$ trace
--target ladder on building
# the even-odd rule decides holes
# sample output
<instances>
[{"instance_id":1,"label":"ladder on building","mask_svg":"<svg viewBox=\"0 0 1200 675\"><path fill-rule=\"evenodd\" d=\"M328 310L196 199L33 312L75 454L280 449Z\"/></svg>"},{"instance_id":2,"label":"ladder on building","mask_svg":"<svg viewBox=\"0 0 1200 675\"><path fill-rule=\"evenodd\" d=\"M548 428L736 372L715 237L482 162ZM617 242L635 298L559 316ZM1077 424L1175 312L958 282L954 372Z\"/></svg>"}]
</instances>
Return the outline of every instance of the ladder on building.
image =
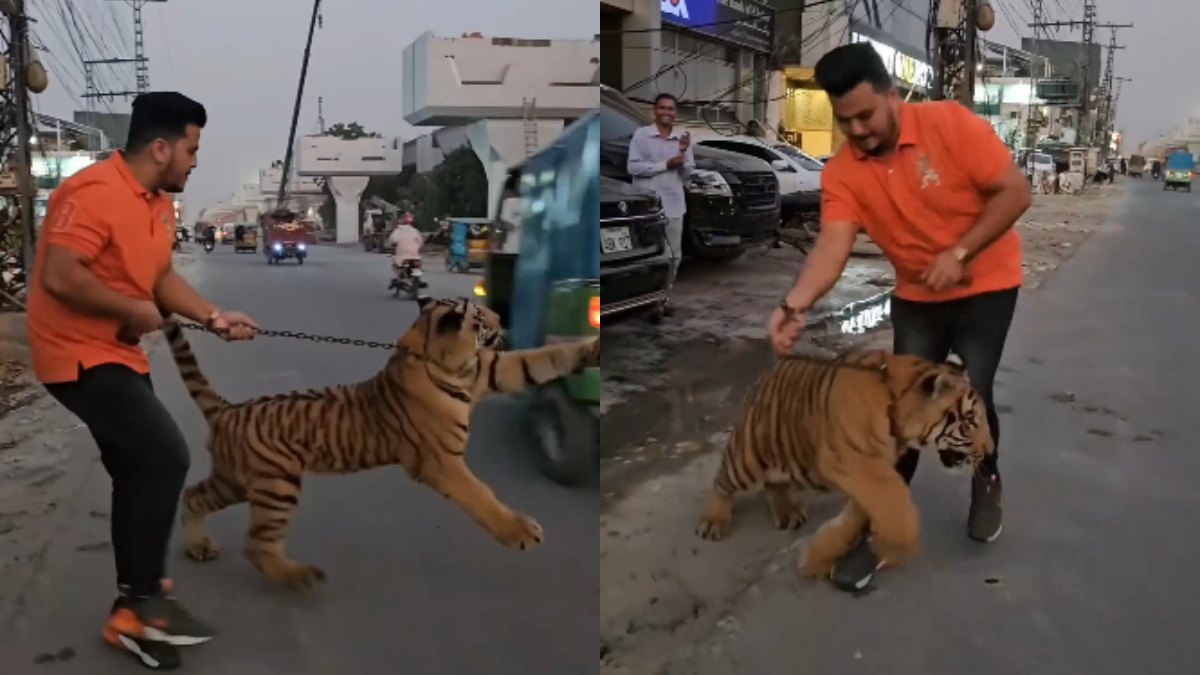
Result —
<instances>
[{"instance_id":1,"label":"ladder on building","mask_svg":"<svg viewBox=\"0 0 1200 675\"><path fill-rule=\"evenodd\" d=\"M531 157L536 151L538 147L538 133L536 115L536 98L526 99L524 97L522 101L525 142L525 153L526 157Z\"/></svg>"}]
</instances>

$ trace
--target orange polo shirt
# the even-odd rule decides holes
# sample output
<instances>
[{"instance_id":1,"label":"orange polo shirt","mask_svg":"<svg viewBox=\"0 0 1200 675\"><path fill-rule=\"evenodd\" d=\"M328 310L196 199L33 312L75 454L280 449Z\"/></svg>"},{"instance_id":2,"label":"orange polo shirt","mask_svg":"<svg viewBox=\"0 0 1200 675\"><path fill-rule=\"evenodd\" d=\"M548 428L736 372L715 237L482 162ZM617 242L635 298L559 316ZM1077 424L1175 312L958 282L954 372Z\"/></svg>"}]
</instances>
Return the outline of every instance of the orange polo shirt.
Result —
<instances>
[{"instance_id":1,"label":"orange polo shirt","mask_svg":"<svg viewBox=\"0 0 1200 675\"><path fill-rule=\"evenodd\" d=\"M96 277L110 288L128 297L153 301L153 287L170 266L176 224L172 199L164 192L151 193L136 180L119 152L115 152L110 158L90 166L67 178L51 195L38 241L34 272L30 285L27 320L35 376L43 383L76 381L79 369L110 363L125 365L140 373L149 373L148 358L140 346L124 344L117 340L120 321L80 314L50 296L42 285L40 272L48 245L66 247L83 255Z\"/></svg>"},{"instance_id":2,"label":"orange polo shirt","mask_svg":"<svg viewBox=\"0 0 1200 675\"><path fill-rule=\"evenodd\" d=\"M966 268L967 284L936 293L921 283L920 276L938 254L954 247L976 222L985 205L984 189L996 184L1014 166L1012 156L988 122L957 102L901 103L899 140L896 150L884 159L868 156L848 142L827 164L822 175L822 222L855 222L875 241L896 269L898 298L915 301L946 301L988 292L1016 288L1022 284L1021 242L1016 231L1011 229L978 254Z\"/></svg>"}]
</instances>

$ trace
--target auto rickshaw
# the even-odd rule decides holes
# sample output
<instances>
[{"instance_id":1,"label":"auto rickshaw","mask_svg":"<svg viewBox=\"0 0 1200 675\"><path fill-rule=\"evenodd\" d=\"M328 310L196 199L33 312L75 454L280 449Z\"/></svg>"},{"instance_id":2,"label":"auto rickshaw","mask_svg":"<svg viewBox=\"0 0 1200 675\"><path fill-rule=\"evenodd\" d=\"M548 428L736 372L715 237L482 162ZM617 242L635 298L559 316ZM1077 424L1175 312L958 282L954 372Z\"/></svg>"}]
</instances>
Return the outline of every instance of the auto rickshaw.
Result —
<instances>
[{"instance_id":1,"label":"auto rickshaw","mask_svg":"<svg viewBox=\"0 0 1200 675\"><path fill-rule=\"evenodd\" d=\"M296 214L285 208L281 208L264 215L262 219L263 249L268 264L276 264L287 258L294 258L302 266L306 257L309 236L307 228L297 220Z\"/></svg>"},{"instance_id":2,"label":"auto rickshaw","mask_svg":"<svg viewBox=\"0 0 1200 675\"><path fill-rule=\"evenodd\" d=\"M488 258L490 222L487 218L452 218L450 227L451 239L446 256L446 267L448 271L467 272L473 267L479 267L485 265Z\"/></svg>"},{"instance_id":3,"label":"auto rickshaw","mask_svg":"<svg viewBox=\"0 0 1200 675\"><path fill-rule=\"evenodd\" d=\"M236 253L248 252L255 253L258 247L258 229L252 225L246 224L243 228L241 238L236 240L234 244Z\"/></svg>"},{"instance_id":4,"label":"auto rickshaw","mask_svg":"<svg viewBox=\"0 0 1200 675\"><path fill-rule=\"evenodd\" d=\"M502 256L507 263L494 267L488 262L487 284L478 284L475 295L487 298L489 306L494 304L486 286L507 290L496 312L504 312L511 345L517 349L537 348L543 344L596 337L600 333L599 116L595 113L572 124L550 145L510 171L510 185L519 189L520 213L506 229L504 249L517 251L515 257ZM535 460L540 472L559 484L574 485L597 481L599 474L599 409L601 385L598 365L536 389L525 397L528 429L536 444Z\"/></svg>"}]
</instances>

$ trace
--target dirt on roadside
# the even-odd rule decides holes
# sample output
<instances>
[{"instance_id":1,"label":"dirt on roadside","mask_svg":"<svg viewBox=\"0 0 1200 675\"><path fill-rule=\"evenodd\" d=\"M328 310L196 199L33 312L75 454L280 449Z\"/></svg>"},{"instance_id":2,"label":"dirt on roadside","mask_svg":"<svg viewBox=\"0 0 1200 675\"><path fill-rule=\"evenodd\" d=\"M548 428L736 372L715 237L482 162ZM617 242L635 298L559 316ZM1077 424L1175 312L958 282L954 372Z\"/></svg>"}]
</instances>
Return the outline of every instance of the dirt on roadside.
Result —
<instances>
[{"instance_id":1,"label":"dirt on roadside","mask_svg":"<svg viewBox=\"0 0 1200 675\"><path fill-rule=\"evenodd\" d=\"M745 497L737 503L733 536L724 542L705 542L694 535L705 492L711 482L735 412L750 384L774 361L765 338L765 318L799 267L792 264L759 273L768 290L749 293L749 277L740 277L740 293L687 298L688 306L709 308L738 318L736 330L708 330L688 336L684 328L668 325L658 342L630 340L626 331L602 368L623 377L617 397L622 400L606 409L601 439L606 458L602 469L600 671L606 675L661 675L721 626L743 593L766 574L790 570L812 526L805 527L800 537L772 529L763 497ZM1118 213L1122 189L1118 186L1091 186L1084 196L1039 195L1017 228L1023 240L1027 291L1033 291L1083 244L1089 235ZM834 326L810 335L806 353L831 355L860 347L891 347L891 333L885 322L865 331L842 332ZM808 499L810 524L831 517L840 505L839 496ZM649 367L637 366L654 344L669 344ZM728 281L718 278L693 282L692 289L721 289ZM636 329L651 335L654 326ZM886 270L877 270L879 278L889 278ZM635 358L635 367L619 360Z\"/></svg>"}]
</instances>

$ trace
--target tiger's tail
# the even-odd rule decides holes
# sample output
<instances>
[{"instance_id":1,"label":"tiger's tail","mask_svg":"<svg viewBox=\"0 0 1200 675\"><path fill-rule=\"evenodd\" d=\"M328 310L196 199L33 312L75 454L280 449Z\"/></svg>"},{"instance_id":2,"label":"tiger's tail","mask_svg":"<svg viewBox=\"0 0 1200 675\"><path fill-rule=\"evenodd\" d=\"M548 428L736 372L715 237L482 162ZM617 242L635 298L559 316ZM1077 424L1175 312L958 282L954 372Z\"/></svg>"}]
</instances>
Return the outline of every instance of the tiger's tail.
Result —
<instances>
[{"instance_id":1,"label":"tiger's tail","mask_svg":"<svg viewBox=\"0 0 1200 675\"><path fill-rule=\"evenodd\" d=\"M209 419L219 411L227 407L230 403L219 395L211 385L201 370L195 355L178 321L172 318L165 323L163 330L170 347L175 362L188 392L197 404L205 418Z\"/></svg>"}]
</instances>

